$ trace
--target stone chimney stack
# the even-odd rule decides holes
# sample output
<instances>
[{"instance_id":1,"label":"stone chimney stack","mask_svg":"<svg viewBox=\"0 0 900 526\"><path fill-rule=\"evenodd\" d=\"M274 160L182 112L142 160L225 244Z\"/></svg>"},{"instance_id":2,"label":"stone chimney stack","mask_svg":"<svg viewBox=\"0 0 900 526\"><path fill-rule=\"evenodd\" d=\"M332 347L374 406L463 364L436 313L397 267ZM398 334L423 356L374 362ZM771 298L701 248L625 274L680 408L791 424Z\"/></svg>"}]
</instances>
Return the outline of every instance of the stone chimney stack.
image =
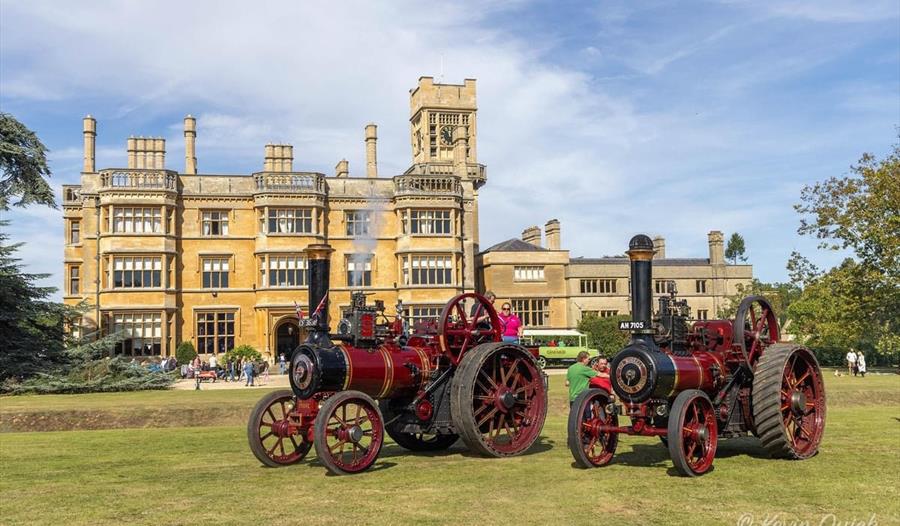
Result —
<instances>
[{"instance_id":1,"label":"stone chimney stack","mask_svg":"<svg viewBox=\"0 0 900 526\"><path fill-rule=\"evenodd\" d=\"M342 160L338 162L335 168L335 177L343 177L345 178L349 176L349 163L346 159L342 159Z\"/></svg>"},{"instance_id":2,"label":"stone chimney stack","mask_svg":"<svg viewBox=\"0 0 900 526\"><path fill-rule=\"evenodd\" d=\"M159 138L130 137L127 141L128 163L128 168L137 169L165 169L165 139Z\"/></svg>"},{"instance_id":3,"label":"stone chimney stack","mask_svg":"<svg viewBox=\"0 0 900 526\"><path fill-rule=\"evenodd\" d=\"M468 133L468 127L463 125L455 127L453 134L454 147L453 150L453 160L454 166L453 170L455 175L461 178L466 178L468 174L467 167Z\"/></svg>"},{"instance_id":4,"label":"stone chimney stack","mask_svg":"<svg viewBox=\"0 0 900 526\"><path fill-rule=\"evenodd\" d=\"M264 151L264 166L263 171L268 172L293 172L293 147L289 145L266 144Z\"/></svg>"},{"instance_id":5,"label":"stone chimney stack","mask_svg":"<svg viewBox=\"0 0 900 526\"><path fill-rule=\"evenodd\" d=\"M83 120L84 155L83 172L92 173L96 171L95 159L96 129L96 121L89 113Z\"/></svg>"},{"instance_id":6,"label":"stone chimney stack","mask_svg":"<svg viewBox=\"0 0 900 526\"><path fill-rule=\"evenodd\" d=\"M555 219L550 219L545 225L545 233L548 250L561 250L561 226L559 220Z\"/></svg>"},{"instance_id":7,"label":"stone chimney stack","mask_svg":"<svg viewBox=\"0 0 900 526\"><path fill-rule=\"evenodd\" d=\"M724 237L722 231L711 231L708 233L709 255L710 264L724 264Z\"/></svg>"},{"instance_id":8,"label":"stone chimney stack","mask_svg":"<svg viewBox=\"0 0 900 526\"><path fill-rule=\"evenodd\" d=\"M366 161L366 176L369 178L374 178L378 177L377 172L377 150L376 146L377 140L377 125L370 123L365 128Z\"/></svg>"},{"instance_id":9,"label":"stone chimney stack","mask_svg":"<svg viewBox=\"0 0 900 526\"><path fill-rule=\"evenodd\" d=\"M666 259L665 244L665 238L661 236L657 236L653 238L654 256L655 259Z\"/></svg>"},{"instance_id":10,"label":"stone chimney stack","mask_svg":"<svg viewBox=\"0 0 900 526\"><path fill-rule=\"evenodd\" d=\"M541 229L537 226L531 226L522 231L522 240L535 246L541 247Z\"/></svg>"},{"instance_id":11,"label":"stone chimney stack","mask_svg":"<svg viewBox=\"0 0 900 526\"><path fill-rule=\"evenodd\" d=\"M197 174L196 141L196 119L189 114L185 117L184 122L185 154L185 174Z\"/></svg>"}]
</instances>

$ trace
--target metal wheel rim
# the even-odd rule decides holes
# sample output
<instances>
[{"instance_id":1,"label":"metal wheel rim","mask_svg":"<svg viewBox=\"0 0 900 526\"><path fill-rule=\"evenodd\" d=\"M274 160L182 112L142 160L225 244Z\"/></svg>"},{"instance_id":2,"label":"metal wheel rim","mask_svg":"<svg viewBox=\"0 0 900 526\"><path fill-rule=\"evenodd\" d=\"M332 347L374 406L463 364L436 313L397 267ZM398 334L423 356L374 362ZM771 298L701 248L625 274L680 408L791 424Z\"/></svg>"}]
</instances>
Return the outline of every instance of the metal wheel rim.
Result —
<instances>
[{"instance_id":1,"label":"metal wheel rim","mask_svg":"<svg viewBox=\"0 0 900 526\"><path fill-rule=\"evenodd\" d=\"M516 453L526 445L530 445L540 432L540 427L534 424L542 422L545 401L543 379L533 361L520 356L513 357L503 352L495 352L482 363L476 376L472 406L476 427L483 443L488 447L498 452L507 454ZM512 407L505 407L504 400L508 400L507 393L511 394L514 400Z\"/></svg>"},{"instance_id":2,"label":"metal wheel rim","mask_svg":"<svg viewBox=\"0 0 900 526\"><path fill-rule=\"evenodd\" d=\"M371 465L379 455L382 439L382 423L377 410L365 400L356 398L349 398L336 405L327 417L324 450L335 466L348 473L362 471ZM355 431L358 427L363 438L356 441L352 435Z\"/></svg>"},{"instance_id":3,"label":"metal wheel rim","mask_svg":"<svg viewBox=\"0 0 900 526\"><path fill-rule=\"evenodd\" d=\"M818 448L824 429L824 385L820 370L806 352L794 352L786 362L782 378L780 408L785 431L791 446L797 454L806 457ZM804 400L803 408L795 406L795 393L802 393Z\"/></svg>"},{"instance_id":4,"label":"metal wheel rim","mask_svg":"<svg viewBox=\"0 0 900 526\"><path fill-rule=\"evenodd\" d=\"M256 420L257 438L268 458L279 464L292 464L303 458L309 450L310 444L299 433L299 429L293 425L289 414L293 408L293 400L289 395L274 400L259 416Z\"/></svg>"}]
</instances>

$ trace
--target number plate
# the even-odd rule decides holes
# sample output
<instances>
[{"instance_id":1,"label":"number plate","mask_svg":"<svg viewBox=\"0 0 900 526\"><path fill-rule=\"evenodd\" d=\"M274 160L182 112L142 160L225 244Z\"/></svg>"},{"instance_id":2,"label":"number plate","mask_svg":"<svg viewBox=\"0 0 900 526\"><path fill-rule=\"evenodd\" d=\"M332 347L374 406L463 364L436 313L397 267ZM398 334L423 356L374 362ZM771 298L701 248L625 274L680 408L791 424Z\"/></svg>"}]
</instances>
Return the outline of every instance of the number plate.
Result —
<instances>
[{"instance_id":1,"label":"number plate","mask_svg":"<svg viewBox=\"0 0 900 526\"><path fill-rule=\"evenodd\" d=\"M646 328L644 321L619 321L619 329L624 331L637 330L642 330Z\"/></svg>"}]
</instances>

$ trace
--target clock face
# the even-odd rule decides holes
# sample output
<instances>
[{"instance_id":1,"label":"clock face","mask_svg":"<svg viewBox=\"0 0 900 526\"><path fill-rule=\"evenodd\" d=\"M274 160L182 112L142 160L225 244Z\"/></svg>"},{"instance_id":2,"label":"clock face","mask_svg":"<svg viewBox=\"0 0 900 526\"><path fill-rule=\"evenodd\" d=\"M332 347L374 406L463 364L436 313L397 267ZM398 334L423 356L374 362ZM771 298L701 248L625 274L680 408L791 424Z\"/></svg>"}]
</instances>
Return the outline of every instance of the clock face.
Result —
<instances>
[{"instance_id":1,"label":"clock face","mask_svg":"<svg viewBox=\"0 0 900 526\"><path fill-rule=\"evenodd\" d=\"M441 129L441 140L444 145L452 145L452 127L446 126Z\"/></svg>"}]
</instances>

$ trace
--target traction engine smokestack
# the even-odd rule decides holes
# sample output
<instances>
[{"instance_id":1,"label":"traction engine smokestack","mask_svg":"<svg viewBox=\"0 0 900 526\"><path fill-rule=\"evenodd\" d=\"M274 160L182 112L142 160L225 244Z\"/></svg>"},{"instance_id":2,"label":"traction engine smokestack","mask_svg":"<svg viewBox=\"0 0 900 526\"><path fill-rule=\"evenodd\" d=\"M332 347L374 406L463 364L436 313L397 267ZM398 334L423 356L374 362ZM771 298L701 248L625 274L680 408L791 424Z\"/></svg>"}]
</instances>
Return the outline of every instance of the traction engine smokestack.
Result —
<instances>
[{"instance_id":1,"label":"traction engine smokestack","mask_svg":"<svg viewBox=\"0 0 900 526\"><path fill-rule=\"evenodd\" d=\"M308 262L308 282L309 316L317 315L317 321L315 326L311 327L307 343L327 342L329 329L328 320L328 299L330 271L330 257L333 250L328 244L316 244L308 246L305 250Z\"/></svg>"},{"instance_id":2,"label":"traction engine smokestack","mask_svg":"<svg viewBox=\"0 0 900 526\"><path fill-rule=\"evenodd\" d=\"M640 234L635 236L631 239L627 253L630 259L631 283L632 320L636 322L643 322L644 330L635 332L635 338L647 341L652 341L651 320L651 307L652 295L651 288L652 260L654 253L653 241L648 236Z\"/></svg>"}]
</instances>

